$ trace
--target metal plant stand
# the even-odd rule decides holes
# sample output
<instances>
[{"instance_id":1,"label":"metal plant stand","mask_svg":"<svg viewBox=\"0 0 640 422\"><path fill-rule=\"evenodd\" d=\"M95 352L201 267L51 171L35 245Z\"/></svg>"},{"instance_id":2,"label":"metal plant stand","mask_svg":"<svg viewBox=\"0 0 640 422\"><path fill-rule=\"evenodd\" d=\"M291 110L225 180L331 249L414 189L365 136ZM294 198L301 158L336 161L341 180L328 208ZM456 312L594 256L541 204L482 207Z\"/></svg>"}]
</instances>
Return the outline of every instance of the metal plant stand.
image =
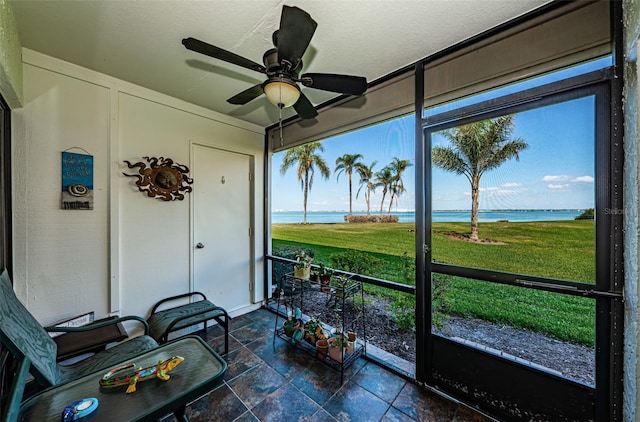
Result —
<instances>
[{"instance_id":1,"label":"metal plant stand","mask_svg":"<svg viewBox=\"0 0 640 422\"><path fill-rule=\"evenodd\" d=\"M283 275L276 297L276 315L273 342L274 348L276 337L280 338L315 357L328 366L340 371L342 383L345 368L349 367L359 356L366 355L366 326L362 282L344 277L333 277L331 285L324 288L318 283L296 277L291 273ZM332 359L328 354L324 358L318 357L316 347L304 339L299 332L285 332L284 324L288 318L296 318L292 311L296 308L300 310L299 319L304 323L308 322L310 318L305 312L313 311L310 304L305 302L305 297L311 294L326 294L325 306L332 308L336 317L336 325L341 324L342 331L337 330L338 334L332 333L334 328L326 321L322 321L325 330L335 336L343 336L346 342L347 331L362 332L362 338L358 338L353 346L352 353L347 353L345 348L341 348L342 355L336 359ZM353 311L346 312L348 304Z\"/></svg>"}]
</instances>

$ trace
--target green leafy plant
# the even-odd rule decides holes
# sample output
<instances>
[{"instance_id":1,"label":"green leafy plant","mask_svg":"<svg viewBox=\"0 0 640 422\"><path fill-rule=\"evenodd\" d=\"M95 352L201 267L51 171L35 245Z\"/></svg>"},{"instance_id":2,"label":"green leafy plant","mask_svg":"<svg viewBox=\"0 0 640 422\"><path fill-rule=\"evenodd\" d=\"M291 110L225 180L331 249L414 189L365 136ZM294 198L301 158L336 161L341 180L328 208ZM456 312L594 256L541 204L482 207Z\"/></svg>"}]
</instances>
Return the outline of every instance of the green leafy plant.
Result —
<instances>
[{"instance_id":1,"label":"green leafy plant","mask_svg":"<svg viewBox=\"0 0 640 422\"><path fill-rule=\"evenodd\" d=\"M302 252L308 256L314 257L315 253L313 249L302 247L295 247L287 245L283 245L279 246L275 246L272 251L272 255L294 260L299 253ZM281 290L282 287L282 281L285 275L286 274L292 271L292 264L282 262L274 261L272 265L272 275L274 283L278 285Z\"/></svg>"},{"instance_id":2,"label":"green leafy plant","mask_svg":"<svg viewBox=\"0 0 640 422\"><path fill-rule=\"evenodd\" d=\"M305 330L314 333L316 332L318 328L322 329L323 328L323 324L322 323L319 319L315 318L311 318L304 324L305 328Z\"/></svg>"},{"instance_id":3,"label":"green leafy plant","mask_svg":"<svg viewBox=\"0 0 640 422\"><path fill-rule=\"evenodd\" d=\"M346 347L347 343L347 339L342 335L335 337L331 337L329 343L329 347L335 348L342 347Z\"/></svg>"},{"instance_id":4,"label":"green leafy plant","mask_svg":"<svg viewBox=\"0 0 640 422\"><path fill-rule=\"evenodd\" d=\"M326 264L320 263L317 272L320 277L331 277L335 272L336 271L331 268L327 267L324 265Z\"/></svg>"},{"instance_id":5,"label":"green leafy plant","mask_svg":"<svg viewBox=\"0 0 640 422\"><path fill-rule=\"evenodd\" d=\"M367 253L360 251L350 249L343 252L337 253L330 256L330 260L333 267L343 271L358 274L373 276L377 276L380 269L383 265L383 261Z\"/></svg>"},{"instance_id":6,"label":"green leafy plant","mask_svg":"<svg viewBox=\"0 0 640 422\"><path fill-rule=\"evenodd\" d=\"M437 327L441 327L448 317L446 311L450 306L448 297L448 293L450 288L450 278L436 274L432 277L432 293L431 297L432 319L432 323ZM388 309L392 317L399 329L415 329L415 296L411 294L399 292L393 294L394 299L390 304ZM402 274L405 284L415 284L415 259L404 252L402 256Z\"/></svg>"},{"instance_id":7,"label":"green leafy plant","mask_svg":"<svg viewBox=\"0 0 640 422\"><path fill-rule=\"evenodd\" d=\"M415 329L415 296L407 293L397 292L394 299L389 305L388 310L390 313L391 317L399 328L403 330L407 329L411 330Z\"/></svg>"},{"instance_id":8,"label":"green leafy plant","mask_svg":"<svg viewBox=\"0 0 640 422\"><path fill-rule=\"evenodd\" d=\"M305 252L301 250L296 253L296 261L297 261L295 265L296 268L306 268L310 267L312 263L314 258Z\"/></svg>"},{"instance_id":9,"label":"green leafy plant","mask_svg":"<svg viewBox=\"0 0 640 422\"><path fill-rule=\"evenodd\" d=\"M315 251L312 249L304 247L285 245L281 245L279 246L274 246L272 251L272 255L281 257L289 259L295 259L298 254L302 253L313 258L315 255Z\"/></svg>"}]
</instances>

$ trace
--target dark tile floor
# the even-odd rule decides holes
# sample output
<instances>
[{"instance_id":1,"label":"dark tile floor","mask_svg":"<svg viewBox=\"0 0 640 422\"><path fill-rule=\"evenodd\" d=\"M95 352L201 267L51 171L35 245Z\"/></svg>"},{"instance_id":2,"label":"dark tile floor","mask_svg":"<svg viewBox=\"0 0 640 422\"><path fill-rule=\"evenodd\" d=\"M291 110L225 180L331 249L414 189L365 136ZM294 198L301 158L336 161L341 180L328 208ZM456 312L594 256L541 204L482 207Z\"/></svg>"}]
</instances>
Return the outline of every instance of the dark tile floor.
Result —
<instances>
[{"instance_id":1,"label":"dark tile floor","mask_svg":"<svg viewBox=\"0 0 640 422\"><path fill-rule=\"evenodd\" d=\"M228 368L224 382L220 387L187 406L187 416L191 422L206 421L275 421L279 422L296 421L352 421L356 422L373 421L398 422L411 421L468 421L481 422L490 420L461 405L455 404L416 385L363 358L357 360L345 370L343 382L340 382L340 373L314 359L309 355L277 338L274 347L273 336L275 314L263 308L231 320L229 354L226 358ZM215 327L206 333L198 333L217 351L223 351L223 337L220 329Z\"/></svg>"}]
</instances>

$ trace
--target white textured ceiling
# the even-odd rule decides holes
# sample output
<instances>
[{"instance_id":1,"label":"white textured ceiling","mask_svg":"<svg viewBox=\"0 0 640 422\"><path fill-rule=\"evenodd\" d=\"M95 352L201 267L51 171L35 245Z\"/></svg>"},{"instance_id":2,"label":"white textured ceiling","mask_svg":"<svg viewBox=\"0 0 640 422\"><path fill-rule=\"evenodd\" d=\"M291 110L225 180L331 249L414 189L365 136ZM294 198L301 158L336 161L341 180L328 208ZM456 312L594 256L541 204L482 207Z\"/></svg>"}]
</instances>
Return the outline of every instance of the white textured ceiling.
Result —
<instances>
[{"instance_id":1,"label":"white textured ceiling","mask_svg":"<svg viewBox=\"0 0 640 422\"><path fill-rule=\"evenodd\" d=\"M243 106L228 105L226 99L262 81L264 75L186 50L180 42L184 37L193 37L261 63L263 53L272 46L271 35L279 26L282 5L296 6L308 12L319 25L303 59L305 72L337 73L363 76L372 81L454 44L536 8L550 0L287 0L131 1L77 0L71 1L43 0L36 1L14 0L9 3L16 15L22 46L225 114L266 127L278 121L278 110L262 96ZM304 92L315 106L337 94L305 88ZM293 109L285 109L284 118L293 115Z\"/></svg>"}]
</instances>

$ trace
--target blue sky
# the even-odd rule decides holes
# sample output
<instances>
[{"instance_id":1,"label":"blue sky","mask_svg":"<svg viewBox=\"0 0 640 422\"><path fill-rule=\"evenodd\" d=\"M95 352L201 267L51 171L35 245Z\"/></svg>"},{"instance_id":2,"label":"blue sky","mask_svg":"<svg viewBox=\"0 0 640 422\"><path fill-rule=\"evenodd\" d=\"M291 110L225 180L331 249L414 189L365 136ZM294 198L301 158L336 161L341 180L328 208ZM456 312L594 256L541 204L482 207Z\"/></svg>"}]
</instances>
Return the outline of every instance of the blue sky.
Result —
<instances>
[{"instance_id":1,"label":"blue sky","mask_svg":"<svg viewBox=\"0 0 640 422\"><path fill-rule=\"evenodd\" d=\"M480 209L583 209L595 207L594 133L594 98L586 97L516 114L513 137L523 138L530 146L519 154L520 160L510 160L497 169L486 172L480 182ZM411 115L323 140L324 151L322 155L332 171L330 178L324 181L317 172L308 200L308 211L348 211L349 206L347 178L342 173L338 181L334 172L336 158L346 153L364 155L362 161L366 164L377 161L374 171L380 170L395 157L414 161L414 116ZM471 206L470 184L464 176L446 172L433 167L433 210L469 210ZM302 188L296 178L296 168L291 168L284 176L280 174L280 165L285 152L274 154L272 182L272 211L301 211L303 200ZM414 210L415 180L414 165L406 170L403 178L406 190L392 210L397 211ZM360 179L354 175L353 211L367 211L362 191L356 199ZM379 211L382 191L372 194L371 211ZM435 132L432 141L434 146L447 144L445 138ZM383 209L387 209L389 200L387 195Z\"/></svg>"},{"instance_id":2,"label":"blue sky","mask_svg":"<svg viewBox=\"0 0 640 422\"><path fill-rule=\"evenodd\" d=\"M354 154L359 153L363 155L362 162L369 166L374 160L378 162L373 171L379 171L395 157L414 161L414 120L413 115L326 139L322 141L325 150L322 155L333 173L328 180L323 180L317 171L308 200L308 211L349 211L348 179L343 172L338 178L334 172L336 159L346 153ZM283 177L280 172L281 161L284 156L284 152L275 154L273 158L272 190L272 211L302 211L303 196L302 189L296 177L296 169L291 167ZM393 210L414 210L415 180L414 165L405 170L403 178L407 191L400 197L398 207ZM353 198L353 211L366 211L366 204L364 200L364 189L356 199L359 182L358 175L354 175ZM372 194L371 207L372 211L379 211L382 195L382 191ZM388 194L385 203L385 211L388 207Z\"/></svg>"}]
</instances>

